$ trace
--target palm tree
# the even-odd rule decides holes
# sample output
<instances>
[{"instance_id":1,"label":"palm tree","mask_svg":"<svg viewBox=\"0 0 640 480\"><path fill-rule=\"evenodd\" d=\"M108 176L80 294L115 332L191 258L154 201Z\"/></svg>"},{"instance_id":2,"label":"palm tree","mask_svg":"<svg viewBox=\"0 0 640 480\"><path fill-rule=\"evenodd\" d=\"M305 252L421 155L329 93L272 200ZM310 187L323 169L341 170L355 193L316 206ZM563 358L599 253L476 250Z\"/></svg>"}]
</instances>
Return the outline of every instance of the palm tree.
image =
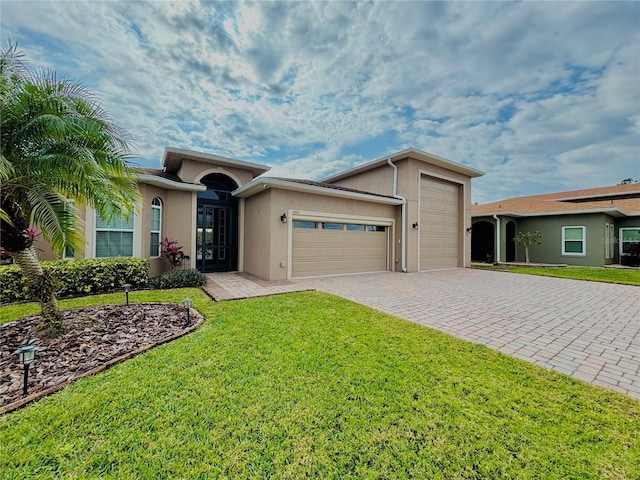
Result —
<instances>
[{"instance_id":1,"label":"palm tree","mask_svg":"<svg viewBox=\"0 0 640 480\"><path fill-rule=\"evenodd\" d=\"M56 282L43 271L33 244L34 232L30 227L37 227L56 253L61 253L66 246L82 252L82 226L73 206L91 206L105 219L129 216L140 196L126 162L130 148L126 135L113 124L94 96L80 84L54 71L31 69L22 59L23 55L14 43L4 42L0 52L0 180L2 184L0 215L1 240L3 249L9 252L26 276L32 295L41 305L43 320L41 326L55 332L63 330L63 322L56 300Z\"/></svg>"}]
</instances>

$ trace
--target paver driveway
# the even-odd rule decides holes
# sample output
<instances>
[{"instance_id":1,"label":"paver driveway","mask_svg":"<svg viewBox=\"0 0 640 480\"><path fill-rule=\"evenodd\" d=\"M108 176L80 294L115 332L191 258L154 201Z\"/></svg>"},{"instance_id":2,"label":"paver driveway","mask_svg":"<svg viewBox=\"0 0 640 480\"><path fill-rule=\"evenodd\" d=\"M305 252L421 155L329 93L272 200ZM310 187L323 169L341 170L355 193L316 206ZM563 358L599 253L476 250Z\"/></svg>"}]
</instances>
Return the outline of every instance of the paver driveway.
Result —
<instances>
[{"instance_id":1,"label":"paver driveway","mask_svg":"<svg viewBox=\"0 0 640 480\"><path fill-rule=\"evenodd\" d=\"M448 333L457 337L486 345L496 350L572 376L640 399L640 291L638 287L469 269L457 269L422 273L387 273L298 280L293 282L303 288L314 288L335 294L380 310Z\"/></svg>"}]
</instances>

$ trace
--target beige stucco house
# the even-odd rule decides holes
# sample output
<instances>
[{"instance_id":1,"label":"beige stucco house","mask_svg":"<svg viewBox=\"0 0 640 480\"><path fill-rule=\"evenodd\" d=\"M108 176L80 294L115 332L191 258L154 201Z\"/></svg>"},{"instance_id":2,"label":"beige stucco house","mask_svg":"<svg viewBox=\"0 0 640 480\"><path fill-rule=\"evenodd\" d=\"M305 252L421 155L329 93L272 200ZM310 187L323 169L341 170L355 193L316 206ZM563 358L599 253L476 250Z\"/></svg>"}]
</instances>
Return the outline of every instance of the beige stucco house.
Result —
<instances>
[{"instance_id":1,"label":"beige stucco house","mask_svg":"<svg viewBox=\"0 0 640 480\"><path fill-rule=\"evenodd\" d=\"M177 148L166 148L162 160L163 170L146 170L138 172L138 183L143 200L130 219L106 223L89 210L83 212L85 224L85 258L125 255L151 258L153 277L169 268L168 262L159 256L161 238L168 237L175 239L189 258L185 266L206 272L241 271L269 280L388 271L415 271L470 266L470 212L471 178L481 176L482 172L416 149L403 150L330 177L321 182L265 176L268 166Z\"/></svg>"}]
</instances>

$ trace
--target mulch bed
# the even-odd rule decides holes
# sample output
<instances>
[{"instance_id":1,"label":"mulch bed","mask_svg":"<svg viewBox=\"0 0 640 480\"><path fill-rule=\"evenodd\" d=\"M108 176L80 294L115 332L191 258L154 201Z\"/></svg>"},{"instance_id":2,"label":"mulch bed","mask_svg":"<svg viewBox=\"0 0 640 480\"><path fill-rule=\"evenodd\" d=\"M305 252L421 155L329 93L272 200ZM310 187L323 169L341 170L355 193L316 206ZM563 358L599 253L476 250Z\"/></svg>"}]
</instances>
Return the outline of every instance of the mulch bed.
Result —
<instances>
[{"instance_id":1,"label":"mulch bed","mask_svg":"<svg viewBox=\"0 0 640 480\"><path fill-rule=\"evenodd\" d=\"M41 316L31 316L12 322L0 325L1 346L0 351L0 413L5 413L58 390L81 377L96 373L153 347L179 337L195 329L205 319L192 308L188 317L184 306L175 304L133 304L128 306L116 305L71 309L62 312L66 328L61 335L53 337L36 328L41 321ZM14 351L25 344L38 346L35 359L29 369L28 394L23 396L23 366L17 363Z\"/></svg>"}]
</instances>

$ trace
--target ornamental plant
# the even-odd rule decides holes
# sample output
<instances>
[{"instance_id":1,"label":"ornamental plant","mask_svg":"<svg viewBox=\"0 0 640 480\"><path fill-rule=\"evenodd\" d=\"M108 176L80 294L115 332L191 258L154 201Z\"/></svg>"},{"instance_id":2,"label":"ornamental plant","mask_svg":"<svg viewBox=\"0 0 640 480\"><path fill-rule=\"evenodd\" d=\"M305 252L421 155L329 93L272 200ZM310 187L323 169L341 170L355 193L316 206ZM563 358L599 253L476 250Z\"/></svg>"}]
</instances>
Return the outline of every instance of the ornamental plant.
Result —
<instances>
[{"instance_id":1,"label":"ornamental plant","mask_svg":"<svg viewBox=\"0 0 640 480\"><path fill-rule=\"evenodd\" d=\"M41 266L33 243L36 232L30 228L36 226L55 253L61 253L67 245L80 251L82 243L82 235L76 224L74 205L94 208L103 218L110 219L128 215L140 197L127 163L130 150L127 135L113 123L95 96L80 84L55 71L32 69L23 59L23 53L8 41L0 49L0 178L3 187L0 202L0 235L3 249L24 272L32 297L40 303L43 321L40 326L58 334L65 328L56 297L56 281Z\"/></svg>"},{"instance_id":2,"label":"ornamental plant","mask_svg":"<svg viewBox=\"0 0 640 480\"><path fill-rule=\"evenodd\" d=\"M182 250L182 246L178 245L177 241L166 236L161 242L161 257L167 259L171 265L172 269L174 269L182 264L184 257L184 253Z\"/></svg>"},{"instance_id":3,"label":"ornamental plant","mask_svg":"<svg viewBox=\"0 0 640 480\"><path fill-rule=\"evenodd\" d=\"M518 245L524 247L525 251L525 259L526 263L530 263L529 248L535 245L540 245L543 236L538 230L533 232L518 232L514 238L514 242Z\"/></svg>"}]
</instances>

